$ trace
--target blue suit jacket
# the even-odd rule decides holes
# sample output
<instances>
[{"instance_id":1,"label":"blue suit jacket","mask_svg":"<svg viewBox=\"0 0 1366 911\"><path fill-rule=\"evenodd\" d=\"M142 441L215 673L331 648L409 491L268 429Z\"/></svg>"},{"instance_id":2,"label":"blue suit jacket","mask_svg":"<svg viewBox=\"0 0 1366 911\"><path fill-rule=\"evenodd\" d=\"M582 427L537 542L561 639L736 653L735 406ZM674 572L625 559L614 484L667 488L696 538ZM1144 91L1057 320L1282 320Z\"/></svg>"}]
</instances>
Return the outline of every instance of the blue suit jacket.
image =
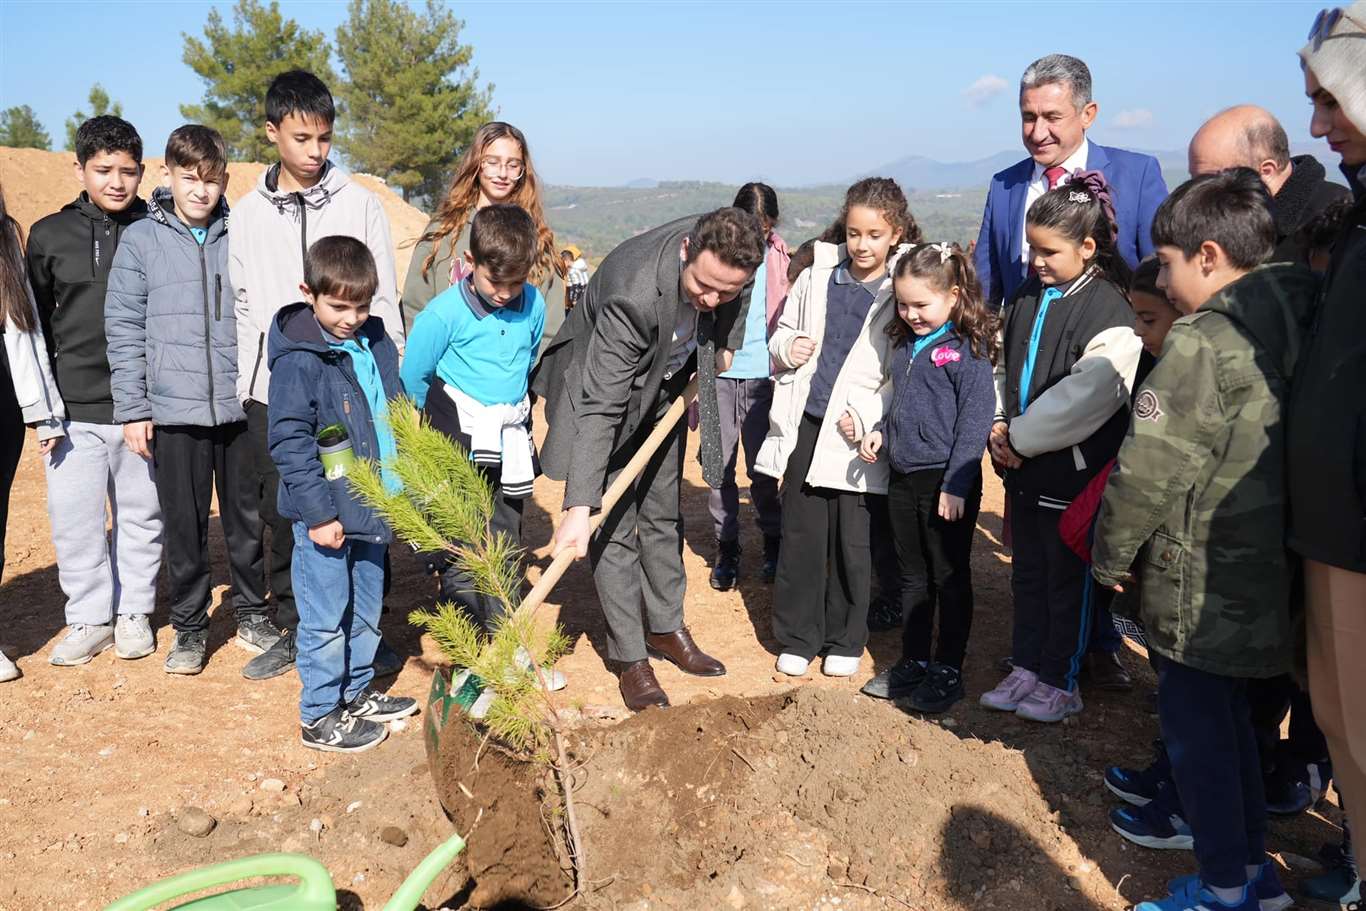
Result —
<instances>
[{"instance_id":1,"label":"blue suit jacket","mask_svg":"<svg viewBox=\"0 0 1366 911\"><path fill-rule=\"evenodd\" d=\"M988 306L1000 306L1009 300L1027 276L1027 264L1022 257L1024 206L1035 163L1030 157L994 175L988 192L981 229L975 252L975 264ZM1158 161L1152 156L1099 145L1091 142L1086 169L1101 171L1111 186L1119 229L1118 250L1132 268L1152 253L1151 226L1155 211L1168 194Z\"/></svg>"}]
</instances>

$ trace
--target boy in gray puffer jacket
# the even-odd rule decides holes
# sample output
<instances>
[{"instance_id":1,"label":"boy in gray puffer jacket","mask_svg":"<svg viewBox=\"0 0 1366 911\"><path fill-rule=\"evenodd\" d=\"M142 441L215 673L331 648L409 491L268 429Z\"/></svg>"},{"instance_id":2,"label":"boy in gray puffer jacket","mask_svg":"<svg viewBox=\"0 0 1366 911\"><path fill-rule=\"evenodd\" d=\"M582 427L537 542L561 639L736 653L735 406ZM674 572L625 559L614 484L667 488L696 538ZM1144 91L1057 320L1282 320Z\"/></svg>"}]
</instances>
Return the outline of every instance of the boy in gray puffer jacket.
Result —
<instances>
[{"instance_id":1,"label":"boy in gray puffer jacket","mask_svg":"<svg viewBox=\"0 0 1366 911\"><path fill-rule=\"evenodd\" d=\"M245 416L236 394L237 341L232 292L227 277L227 207L222 194L227 182L227 160L222 136L208 127L187 124L172 132L167 144L162 186L153 194L147 218L128 229L116 254L108 282L105 316L115 420L122 423L128 449L155 461L157 491L165 522L165 561L170 581L171 619L177 639L164 664L167 673L198 674L205 662L211 585L207 541L211 488L216 485L231 571L239 644L260 653L279 637L266 618L260 524L252 482L254 467Z\"/></svg>"}]
</instances>

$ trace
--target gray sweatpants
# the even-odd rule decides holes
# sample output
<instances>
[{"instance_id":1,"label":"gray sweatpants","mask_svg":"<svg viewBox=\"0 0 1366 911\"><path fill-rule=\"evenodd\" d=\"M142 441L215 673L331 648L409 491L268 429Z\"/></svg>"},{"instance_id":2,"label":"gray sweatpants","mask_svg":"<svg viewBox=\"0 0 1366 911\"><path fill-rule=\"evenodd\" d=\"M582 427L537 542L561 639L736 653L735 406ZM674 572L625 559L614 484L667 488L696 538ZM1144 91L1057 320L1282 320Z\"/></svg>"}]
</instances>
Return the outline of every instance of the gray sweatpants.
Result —
<instances>
[{"instance_id":1,"label":"gray sweatpants","mask_svg":"<svg viewBox=\"0 0 1366 911\"><path fill-rule=\"evenodd\" d=\"M46 463L49 514L61 588L67 597L65 616L68 624L109 624L115 615L150 614L153 610L162 552L162 520L151 462L126 448L121 426L67 421L65 434ZM112 514L112 535L105 531Z\"/></svg>"},{"instance_id":2,"label":"gray sweatpants","mask_svg":"<svg viewBox=\"0 0 1366 911\"><path fill-rule=\"evenodd\" d=\"M750 481L750 496L756 512L757 525L765 537L781 537L781 507L777 480L756 472L754 468L758 452L769 430L769 418L773 392L773 381L767 378L741 379L717 377L717 389L720 417L722 456L724 460L722 487L710 491L708 503L718 541L736 541L739 536L739 492L736 482L738 451L743 446L746 466Z\"/></svg>"}]
</instances>

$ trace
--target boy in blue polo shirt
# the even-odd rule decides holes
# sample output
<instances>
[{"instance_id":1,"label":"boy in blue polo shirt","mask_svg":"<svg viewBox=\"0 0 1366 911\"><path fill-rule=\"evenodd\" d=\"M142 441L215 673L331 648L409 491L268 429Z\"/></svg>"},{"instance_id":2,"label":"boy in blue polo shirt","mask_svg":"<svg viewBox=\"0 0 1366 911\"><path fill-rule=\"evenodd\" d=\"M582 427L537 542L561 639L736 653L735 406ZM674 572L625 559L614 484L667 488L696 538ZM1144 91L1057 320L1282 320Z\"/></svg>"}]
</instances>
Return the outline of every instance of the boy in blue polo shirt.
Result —
<instances>
[{"instance_id":1,"label":"boy in blue polo shirt","mask_svg":"<svg viewBox=\"0 0 1366 911\"><path fill-rule=\"evenodd\" d=\"M538 253L536 226L530 215L516 205L490 205L478 210L471 223L470 249L464 252L470 275L431 300L416 318L408 340L400 376L406 393L422 408L432 425L464 446L494 487L494 507L490 528L519 543L524 499L530 495L538 468L530 430L529 375L542 339L546 306L542 295L527 279ZM462 605L487 631L504 606L475 592L471 581L457 566L440 566L442 599Z\"/></svg>"}]
</instances>

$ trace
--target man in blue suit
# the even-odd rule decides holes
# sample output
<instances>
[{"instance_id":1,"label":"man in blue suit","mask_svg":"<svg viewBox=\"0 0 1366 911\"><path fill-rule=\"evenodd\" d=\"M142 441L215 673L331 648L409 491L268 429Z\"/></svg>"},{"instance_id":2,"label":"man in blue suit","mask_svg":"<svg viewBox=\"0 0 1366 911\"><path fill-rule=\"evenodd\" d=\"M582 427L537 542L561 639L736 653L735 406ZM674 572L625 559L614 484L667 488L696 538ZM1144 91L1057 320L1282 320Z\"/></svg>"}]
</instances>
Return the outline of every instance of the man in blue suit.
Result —
<instances>
[{"instance_id":1,"label":"man in blue suit","mask_svg":"<svg viewBox=\"0 0 1366 911\"><path fill-rule=\"evenodd\" d=\"M1151 225L1155 210L1168 194L1157 160L1150 156L1088 142L1085 132L1094 123L1099 107L1092 97L1091 73L1084 62L1074 57L1054 53L1031 63L1022 76L1019 95L1023 141L1030 157L994 175L988 193L981 230L975 252L975 263L988 303L999 307L1009 302L1027 276L1027 254L1023 223L1030 204L1060 182L1066 182L1076 170L1100 170L1111 185L1119 228L1118 249L1131 267L1152 253Z\"/></svg>"}]
</instances>

